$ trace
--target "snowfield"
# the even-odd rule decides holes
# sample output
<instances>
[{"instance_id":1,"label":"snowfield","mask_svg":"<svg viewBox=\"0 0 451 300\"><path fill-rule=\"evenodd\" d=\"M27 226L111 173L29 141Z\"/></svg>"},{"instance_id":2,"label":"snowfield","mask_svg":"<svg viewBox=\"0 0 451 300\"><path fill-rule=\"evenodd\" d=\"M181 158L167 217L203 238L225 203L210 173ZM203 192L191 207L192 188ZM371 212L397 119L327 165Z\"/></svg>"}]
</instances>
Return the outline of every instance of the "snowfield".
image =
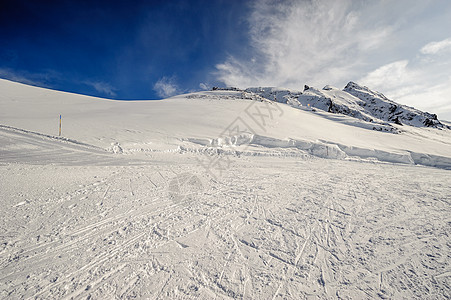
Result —
<instances>
[{"instance_id":1,"label":"snowfield","mask_svg":"<svg viewBox=\"0 0 451 300\"><path fill-rule=\"evenodd\" d=\"M274 102L253 91L215 91L194 93L157 101L114 101L37 88L0 79L0 297L7 299L106 299L125 298L148 299L442 299L451 297L451 218L451 130L444 128L416 127L389 123L398 132L373 130L369 122L347 115L333 114L317 109ZM59 114L62 118L62 137L58 136Z\"/></svg>"}]
</instances>

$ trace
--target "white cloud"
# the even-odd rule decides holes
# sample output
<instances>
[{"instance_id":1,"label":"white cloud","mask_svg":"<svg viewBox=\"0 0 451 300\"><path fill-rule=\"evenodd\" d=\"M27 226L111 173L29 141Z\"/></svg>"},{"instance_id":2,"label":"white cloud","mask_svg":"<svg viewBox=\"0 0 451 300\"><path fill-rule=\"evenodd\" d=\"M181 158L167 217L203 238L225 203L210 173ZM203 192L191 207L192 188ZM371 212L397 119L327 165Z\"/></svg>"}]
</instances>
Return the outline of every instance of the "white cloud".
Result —
<instances>
[{"instance_id":1,"label":"white cloud","mask_svg":"<svg viewBox=\"0 0 451 300\"><path fill-rule=\"evenodd\" d=\"M451 80L438 85L432 86L423 86L420 90L420 88L413 90L407 90L397 98L397 102L413 106L421 110L426 111L437 114L439 119L451 121Z\"/></svg>"},{"instance_id":2,"label":"white cloud","mask_svg":"<svg viewBox=\"0 0 451 300\"><path fill-rule=\"evenodd\" d=\"M409 60L402 60L398 61L384 65L369 73L358 81L370 87L376 88L377 87L382 87L386 90L395 88L403 86L410 84L414 81L417 76L416 72L408 68Z\"/></svg>"},{"instance_id":3,"label":"white cloud","mask_svg":"<svg viewBox=\"0 0 451 300\"><path fill-rule=\"evenodd\" d=\"M14 70L7 68L0 68L0 78L2 78L21 83L35 86L44 87L50 87L45 82L51 79L57 78L59 77L58 73L49 70L47 73L31 73L26 71Z\"/></svg>"},{"instance_id":4,"label":"white cloud","mask_svg":"<svg viewBox=\"0 0 451 300\"><path fill-rule=\"evenodd\" d=\"M46 82L51 82L60 81L64 76L57 72L52 70L46 70L45 72L37 73L32 73L25 71L16 70L12 70L7 68L0 68L0 77L17 82L47 88L53 88ZM101 93L106 95L112 97L116 96L115 90L117 90L109 84L104 82L96 81L81 81L74 79L71 81L77 84L85 84L91 86L96 90Z\"/></svg>"},{"instance_id":5,"label":"white cloud","mask_svg":"<svg viewBox=\"0 0 451 300\"><path fill-rule=\"evenodd\" d=\"M376 51L386 40L387 36L391 34L392 28L386 25L375 25L354 6L354 2L350 0L336 1L318 0L308 1L277 1L255 1L249 21L251 45L254 51L252 59L245 59L231 56L224 62L216 66L218 78L227 85L243 87L254 85L274 85L297 88L306 83L314 85L329 83L333 84L350 79L363 64L367 54Z\"/></svg>"},{"instance_id":6,"label":"white cloud","mask_svg":"<svg viewBox=\"0 0 451 300\"><path fill-rule=\"evenodd\" d=\"M251 52L231 55L221 63L216 65L217 78L229 86L245 87L252 86L275 86L299 89L305 84L319 87L329 84L340 87L353 80L379 91L396 101L435 113L440 117L451 119L450 105L451 81L448 74L451 67L451 57L446 55L435 57L429 54L444 53L451 48L451 38L442 39L450 35L446 29L451 27L451 2L418 1L404 0L366 1L343 0L339 1L327 0L285 0L279 1L257 0L251 2L251 13L248 20ZM429 38L440 42L427 43Z\"/></svg>"},{"instance_id":7,"label":"white cloud","mask_svg":"<svg viewBox=\"0 0 451 300\"><path fill-rule=\"evenodd\" d=\"M430 62L401 60L380 67L358 80L358 82L380 92L384 93L387 97L397 102L411 106L421 110L437 114L442 119L451 120L451 78L447 73L447 67L440 68L437 64L441 64L444 62ZM431 76L432 70L435 70L435 76Z\"/></svg>"},{"instance_id":8,"label":"white cloud","mask_svg":"<svg viewBox=\"0 0 451 300\"><path fill-rule=\"evenodd\" d=\"M109 84L104 82L96 81L95 82L85 81L84 83L91 86L97 91L104 94L109 96L112 97L116 96L115 90L117 90Z\"/></svg>"},{"instance_id":9,"label":"white cloud","mask_svg":"<svg viewBox=\"0 0 451 300\"><path fill-rule=\"evenodd\" d=\"M162 77L155 83L153 88L157 93L159 96L164 98L173 96L179 93L179 89L177 85L174 81L175 81L173 77Z\"/></svg>"},{"instance_id":10,"label":"white cloud","mask_svg":"<svg viewBox=\"0 0 451 300\"><path fill-rule=\"evenodd\" d=\"M420 51L423 54L436 54L440 52L449 51L451 50L451 38L448 38L441 41L435 42L431 42L422 47Z\"/></svg>"},{"instance_id":11,"label":"white cloud","mask_svg":"<svg viewBox=\"0 0 451 300\"><path fill-rule=\"evenodd\" d=\"M200 83L199 85L199 89L200 88L203 90L209 90L209 86L208 85L204 83Z\"/></svg>"}]
</instances>

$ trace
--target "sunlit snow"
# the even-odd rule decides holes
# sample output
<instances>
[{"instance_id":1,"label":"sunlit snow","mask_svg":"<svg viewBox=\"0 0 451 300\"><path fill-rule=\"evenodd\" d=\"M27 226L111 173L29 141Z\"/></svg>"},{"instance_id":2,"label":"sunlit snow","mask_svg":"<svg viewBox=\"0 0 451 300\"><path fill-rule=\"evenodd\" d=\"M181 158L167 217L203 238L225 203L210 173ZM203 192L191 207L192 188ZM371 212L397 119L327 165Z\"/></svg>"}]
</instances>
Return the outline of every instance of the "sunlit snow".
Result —
<instances>
[{"instance_id":1,"label":"sunlit snow","mask_svg":"<svg viewBox=\"0 0 451 300\"><path fill-rule=\"evenodd\" d=\"M374 113L358 104L360 98L331 87L300 92L271 88L203 91L156 101L115 101L49 90L0 80L0 269L0 297L5 298L69 299L73 298L200 299L320 299L333 298L356 299L380 298L385 299L450 298L450 271L451 131L444 122L441 128L394 123L382 113L377 120L365 121ZM320 105L333 98L342 111L329 112ZM59 115L62 119L62 133L59 137Z\"/></svg>"}]
</instances>

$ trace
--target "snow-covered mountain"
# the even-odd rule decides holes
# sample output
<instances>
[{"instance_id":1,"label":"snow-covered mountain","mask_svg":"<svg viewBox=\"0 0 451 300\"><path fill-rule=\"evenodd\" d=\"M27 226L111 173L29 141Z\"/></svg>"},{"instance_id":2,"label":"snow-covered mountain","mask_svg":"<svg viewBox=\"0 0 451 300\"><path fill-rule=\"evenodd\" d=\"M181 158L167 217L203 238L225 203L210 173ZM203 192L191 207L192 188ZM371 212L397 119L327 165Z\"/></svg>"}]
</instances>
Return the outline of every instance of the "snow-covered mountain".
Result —
<instances>
[{"instance_id":1,"label":"snow-covered mountain","mask_svg":"<svg viewBox=\"0 0 451 300\"><path fill-rule=\"evenodd\" d=\"M267 99L288 104L295 107L300 107L318 109L326 112L347 115L368 122L374 123L373 129L397 133L401 130L392 124L403 125L407 125L417 127L430 127L442 129L450 129L450 127L442 123L437 119L437 115L421 111L417 109L404 105L399 104L387 98L381 93L373 91L364 86L361 86L353 82L349 82L343 90L338 89L329 85L320 90L306 85L303 92L284 89L265 87L249 88L245 91L255 93Z\"/></svg>"},{"instance_id":2,"label":"snow-covered mountain","mask_svg":"<svg viewBox=\"0 0 451 300\"><path fill-rule=\"evenodd\" d=\"M307 90L302 93L269 88L202 91L156 101L116 101L56 91L0 80L0 299L336 299L449 299L450 259L449 227L451 184L451 130L424 126L415 127L384 121L385 113L369 111L362 103L367 102L339 89ZM398 135L371 129L375 126L397 129ZM62 118L62 133L59 137L60 114ZM378 124L372 114L378 114Z\"/></svg>"}]
</instances>

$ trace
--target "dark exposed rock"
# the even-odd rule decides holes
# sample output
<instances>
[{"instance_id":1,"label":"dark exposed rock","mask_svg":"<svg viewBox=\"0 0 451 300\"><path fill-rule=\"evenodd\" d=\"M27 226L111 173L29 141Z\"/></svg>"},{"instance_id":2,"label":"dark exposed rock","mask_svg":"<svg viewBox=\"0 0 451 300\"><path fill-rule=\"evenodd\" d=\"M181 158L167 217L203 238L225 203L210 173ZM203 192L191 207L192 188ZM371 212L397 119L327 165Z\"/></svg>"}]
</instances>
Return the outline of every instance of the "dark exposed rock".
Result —
<instances>
[{"instance_id":1,"label":"dark exposed rock","mask_svg":"<svg viewBox=\"0 0 451 300\"><path fill-rule=\"evenodd\" d=\"M394 102L381 93L373 91L364 86L361 86L354 82L349 82L343 90L338 89L327 85L321 90L305 85L303 92L269 87L248 88L244 91L255 93L264 98L296 107L306 107L312 110L316 109L331 113L347 115L368 122L370 122L377 126L375 130L379 130L393 132L400 132L395 125L406 125L418 127L429 127L449 129L449 126L443 124L437 119L437 115L424 112L414 108Z\"/></svg>"},{"instance_id":2,"label":"dark exposed rock","mask_svg":"<svg viewBox=\"0 0 451 300\"><path fill-rule=\"evenodd\" d=\"M394 102L386 97L381 93L375 92L364 86L361 86L353 82L349 82L344 89L344 91L364 101L365 105L361 105L369 114L381 120L394 122L394 123L399 125L404 124L417 127L423 127L421 126L440 128L448 128L438 120L436 115L425 112L419 110L405 105L401 105Z\"/></svg>"}]
</instances>

